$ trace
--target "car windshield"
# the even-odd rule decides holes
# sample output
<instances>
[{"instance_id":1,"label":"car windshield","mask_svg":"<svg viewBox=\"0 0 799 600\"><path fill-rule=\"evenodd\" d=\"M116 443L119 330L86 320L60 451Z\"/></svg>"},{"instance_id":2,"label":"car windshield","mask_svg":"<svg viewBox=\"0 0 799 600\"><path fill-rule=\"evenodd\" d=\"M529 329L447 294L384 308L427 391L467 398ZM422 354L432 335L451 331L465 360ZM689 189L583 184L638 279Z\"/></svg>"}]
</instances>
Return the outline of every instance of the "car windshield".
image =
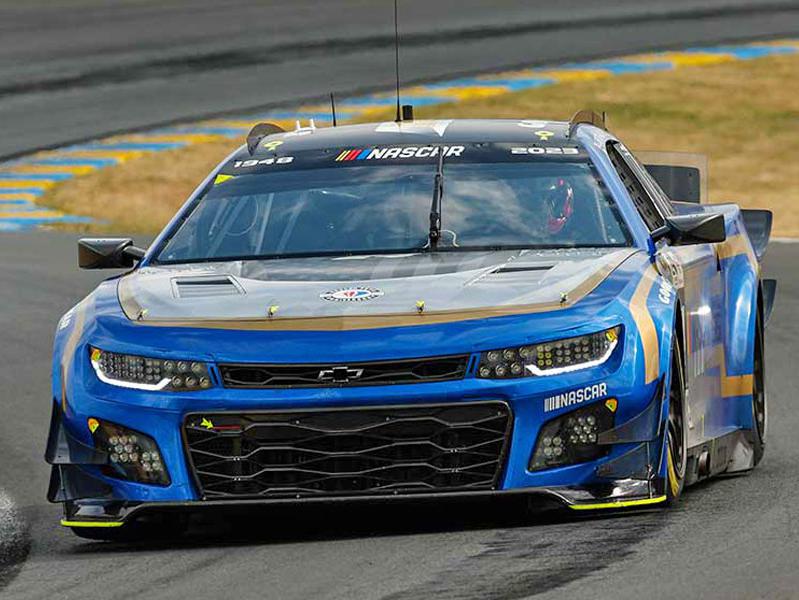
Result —
<instances>
[{"instance_id":1,"label":"car windshield","mask_svg":"<svg viewBox=\"0 0 799 600\"><path fill-rule=\"evenodd\" d=\"M156 262L171 263L308 256L400 253L429 251L430 216L437 163L432 161L426 164L372 164L365 166L313 168L219 177L199 198L159 252ZM537 158L523 162L444 163L441 205L441 235L435 251L452 251L502 249L628 246L631 240L613 201L587 157L568 162Z\"/></svg>"}]
</instances>

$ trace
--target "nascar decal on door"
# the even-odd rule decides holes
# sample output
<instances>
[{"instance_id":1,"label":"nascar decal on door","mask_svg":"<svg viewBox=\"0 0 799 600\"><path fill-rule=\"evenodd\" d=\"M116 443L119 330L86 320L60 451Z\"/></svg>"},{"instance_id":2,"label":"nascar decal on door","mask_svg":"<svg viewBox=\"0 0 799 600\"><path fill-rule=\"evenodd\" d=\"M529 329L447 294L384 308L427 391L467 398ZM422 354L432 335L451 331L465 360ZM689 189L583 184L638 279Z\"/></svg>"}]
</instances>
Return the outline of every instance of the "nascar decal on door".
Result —
<instances>
[{"instance_id":1,"label":"nascar decal on door","mask_svg":"<svg viewBox=\"0 0 799 600\"><path fill-rule=\"evenodd\" d=\"M356 302L369 300L383 296L383 291L374 288L358 287L352 288L344 288L325 292L320 295L321 299L329 301L346 302Z\"/></svg>"}]
</instances>

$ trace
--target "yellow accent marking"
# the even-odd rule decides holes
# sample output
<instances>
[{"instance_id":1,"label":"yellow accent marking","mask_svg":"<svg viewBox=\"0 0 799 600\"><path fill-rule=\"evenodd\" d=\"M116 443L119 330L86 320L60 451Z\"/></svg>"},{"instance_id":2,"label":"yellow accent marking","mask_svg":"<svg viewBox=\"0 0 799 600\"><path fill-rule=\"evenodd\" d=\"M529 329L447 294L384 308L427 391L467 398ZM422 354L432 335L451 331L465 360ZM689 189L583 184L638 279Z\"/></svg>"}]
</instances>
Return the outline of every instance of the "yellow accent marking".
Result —
<instances>
[{"instance_id":1,"label":"yellow accent marking","mask_svg":"<svg viewBox=\"0 0 799 600\"><path fill-rule=\"evenodd\" d=\"M743 234L737 234L727 238L724 242L715 245L717 254L720 259L726 259L745 254L753 267L758 268L758 262L751 245L747 236Z\"/></svg>"},{"instance_id":2,"label":"yellow accent marking","mask_svg":"<svg viewBox=\"0 0 799 600\"><path fill-rule=\"evenodd\" d=\"M547 141L550 138L554 136L554 133L550 131L542 130L541 131L537 131L533 132L543 141Z\"/></svg>"},{"instance_id":3,"label":"yellow accent marking","mask_svg":"<svg viewBox=\"0 0 799 600\"><path fill-rule=\"evenodd\" d=\"M22 175L20 179L6 179L0 180L0 188L48 188L53 186L57 182L54 180L37 180L25 179Z\"/></svg>"},{"instance_id":4,"label":"yellow accent marking","mask_svg":"<svg viewBox=\"0 0 799 600\"><path fill-rule=\"evenodd\" d=\"M279 308L279 305L271 305L268 310L268 316L272 317L275 313L276 314Z\"/></svg>"},{"instance_id":5,"label":"yellow accent marking","mask_svg":"<svg viewBox=\"0 0 799 600\"><path fill-rule=\"evenodd\" d=\"M169 135L136 135L126 136L122 139L116 140L117 142L165 143L181 143L192 144L219 141L227 136L212 134L178 134Z\"/></svg>"},{"instance_id":6,"label":"yellow accent marking","mask_svg":"<svg viewBox=\"0 0 799 600\"><path fill-rule=\"evenodd\" d=\"M611 77L612 73L608 70L562 70L557 69L553 70L549 70L533 72L531 76L545 78L549 78L554 79L557 83L579 81L589 81Z\"/></svg>"},{"instance_id":7,"label":"yellow accent marking","mask_svg":"<svg viewBox=\"0 0 799 600\"><path fill-rule=\"evenodd\" d=\"M65 216L63 212L48 210L43 210L39 211L22 212L4 211L0 212L0 219L10 218L19 219L33 219L57 217Z\"/></svg>"},{"instance_id":8,"label":"yellow accent marking","mask_svg":"<svg viewBox=\"0 0 799 600\"><path fill-rule=\"evenodd\" d=\"M348 154L349 150L345 150L340 153L335 160L338 161L340 161Z\"/></svg>"},{"instance_id":9,"label":"yellow accent marking","mask_svg":"<svg viewBox=\"0 0 799 600\"><path fill-rule=\"evenodd\" d=\"M655 269L650 265L644 273L630 301L629 308L641 336L644 351L645 373L645 383L650 383L658 377L659 371L659 342L656 328L647 304L648 298L657 276Z\"/></svg>"},{"instance_id":10,"label":"yellow accent marking","mask_svg":"<svg viewBox=\"0 0 799 600\"><path fill-rule=\"evenodd\" d=\"M754 394L754 379L753 374L731 375L727 375L726 366L726 358L724 345L720 344L718 348L720 368L720 375L721 397L727 398Z\"/></svg>"},{"instance_id":11,"label":"yellow accent marking","mask_svg":"<svg viewBox=\"0 0 799 600\"><path fill-rule=\"evenodd\" d=\"M612 412L616 412L618 404L618 401L615 399L609 399L605 401L605 406Z\"/></svg>"},{"instance_id":12,"label":"yellow accent marking","mask_svg":"<svg viewBox=\"0 0 799 600\"><path fill-rule=\"evenodd\" d=\"M665 501L668 498L664 495L656 497L643 499L633 500L614 501L602 503L586 504L577 504L567 505L574 510L586 510L609 509L622 508L635 506L650 505L660 503Z\"/></svg>"},{"instance_id":13,"label":"yellow accent marking","mask_svg":"<svg viewBox=\"0 0 799 600\"><path fill-rule=\"evenodd\" d=\"M385 110L387 106L380 104L365 104L350 108L343 108L341 109L359 115L368 111L377 111L381 112ZM289 130L294 130L295 124L293 121L275 122L279 125L286 124ZM403 98L407 100L407 98L403 93Z\"/></svg>"},{"instance_id":14,"label":"yellow accent marking","mask_svg":"<svg viewBox=\"0 0 799 600\"><path fill-rule=\"evenodd\" d=\"M25 192L4 192L0 191L0 200L7 199L18 199L27 200L31 202L35 202L41 195L33 193Z\"/></svg>"},{"instance_id":15,"label":"yellow accent marking","mask_svg":"<svg viewBox=\"0 0 799 600\"><path fill-rule=\"evenodd\" d=\"M110 521L106 522L78 521L74 521L62 519L60 522L61 525L67 527L121 527L124 523L122 522L114 522Z\"/></svg>"},{"instance_id":16,"label":"yellow accent marking","mask_svg":"<svg viewBox=\"0 0 799 600\"><path fill-rule=\"evenodd\" d=\"M667 447L667 467L669 482L673 498L677 496L679 491L679 484L674 467L673 461L671 453Z\"/></svg>"},{"instance_id":17,"label":"yellow accent marking","mask_svg":"<svg viewBox=\"0 0 799 600\"><path fill-rule=\"evenodd\" d=\"M728 376L722 371L721 388L721 394L724 398L748 395L753 394L753 375Z\"/></svg>"},{"instance_id":18,"label":"yellow accent marking","mask_svg":"<svg viewBox=\"0 0 799 600\"><path fill-rule=\"evenodd\" d=\"M269 141L262 142L262 148L267 151L274 152L278 147L284 143L283 141L279 140L273 140Z\"/></svg>"},{"instance_id":19,"label":"yellow accent marking","mask_svg":"<svg viewBox=\"0 0 799 600\"><path fill-rule=\"evenodd\" d=\"M737 59L731 54L709 53L665 52L661 53L638 55L626 58L618 59L627 62L649 63L654 62L671 62L675 68L684 67L699 66L719 64L733 61Z\"/></svg>"},{"instance_id":20,"label":"yellow accent marking","mask_svg":"<svg viewBox=\"0 0 799 600\"><path fill-rule=\"evenodd\" d=\"M232 175L218 174L220 175L217 175L214 181L214 185L217 185L234 178L234 176Z\"/></svg>"},{"instance_id":21,"label":"yellow accent marking","mask_svg":"<svg viewBox=\"0 0 799 600\"><path fill-rule=\"evenodd\" d=\"M458 87L439 88L424 91L426 96L442 96L451 97L458 101L477 100L506 94L511 91L508 87L496 85L498 86L480 86ZM412 102L412 97L407 99Z\"/></svg>"},{"instance_id":22,"label":"yellow accent marking","mask_svg":"<svg viewBox=\"0 0 799 600\"><path fill-rule=\"evenodd\" d=\"M95 150L83 150L74 152L64 151L58 153L52 156L60 158L89 158L112 159L122 162L144 156L147 152L140 150L119 151L111 150L104 150L99 149Z\"/></svg>"},{"instance_id":23,"label":"yellow accent marking","mask_svg":"<svg viewBox=\"0 0 799 600\"><path fill-rule=\"evenodd\" d=\"M91 355L91 359L92 361L96 361L100 360L102 353L99 349L96 348L92 350Z\"/></svg>"},{"instance_id":24,"label":"yellow accent marking","mask_svg":"<svg viewBox=\"0 0 799 600\"><path fill-rule=\"evenodd\" d=\"M94 433L98 428L100 424L98 420L94 418L89 418L87 421L87 425L91 433Z\"/></svg>"},{"instance_id":25,"label":"yellow accent marking","mask_svg":"<svg viewBox=\"0 0 799 600\"><path fill-rule=\"evenodd\" d=\"M202 418L201 424L200 425L201 427L205 427L207 429L211 429L213 428L213 424L210 420L206 418Z\"/></svg>"},{"instance_id":26,"label":"yellow accent marking","mask_svg":"<svg viewBox=\"0 0 799 600\"><path fill-rule=\"evenodd\" d=\"M27 174L54 173L66 173L78 175L83 175L96 170L96 167L85 165L78 166L60 165L15 165L0 169L0 172L15 174Z\"/></svg>"}]
</instances>

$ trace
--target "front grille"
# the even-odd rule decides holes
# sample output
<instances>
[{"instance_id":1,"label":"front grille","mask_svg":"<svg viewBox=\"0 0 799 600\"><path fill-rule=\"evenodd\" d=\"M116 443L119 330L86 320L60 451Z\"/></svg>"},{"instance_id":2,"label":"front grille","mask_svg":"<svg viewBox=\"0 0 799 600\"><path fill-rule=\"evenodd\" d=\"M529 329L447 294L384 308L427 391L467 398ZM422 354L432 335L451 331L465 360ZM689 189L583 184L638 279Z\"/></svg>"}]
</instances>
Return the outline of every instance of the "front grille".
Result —
<instances>
[{"instance_id":1,"label":"front grille","mask_svg":"<svg viewBox=\"0 0 799 600\"><path fill-rule=\"evenodd\" d=\"M509 407L503 402L478 402L458 404L275 412L190 414L184 424L184 438L191 468L204 499L293 497L477 490L494 488L497 484L510 435L511 417Z\"/></svg>"},{"instance_id":2,"label":"front grille","mask_svg":"<svg viewBox=\"0 0 799 600\"><path fill-rule=\"evenodd\" d=\"M343 385L379 385L444 381L462 379L466 372L469 355L434 357L417 359L339 364L308 364L296 365L274 364L219 364L224 387L230 388L261 389L296 387L317 387Z\"/></svg>"}]
</instances>

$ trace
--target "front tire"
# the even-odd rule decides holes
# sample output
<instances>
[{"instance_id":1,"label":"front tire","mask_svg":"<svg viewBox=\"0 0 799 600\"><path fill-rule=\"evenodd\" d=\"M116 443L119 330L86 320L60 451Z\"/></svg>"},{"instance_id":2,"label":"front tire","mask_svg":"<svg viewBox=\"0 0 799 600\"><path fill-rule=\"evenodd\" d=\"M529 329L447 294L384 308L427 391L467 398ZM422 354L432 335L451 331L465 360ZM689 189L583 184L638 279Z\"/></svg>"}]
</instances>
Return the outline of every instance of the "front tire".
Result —
<instances>
[{"instance_id":1,"label":"front tire","mask_svg":"<svg viewBox=\"0 0 799 600\"><path fill-rule=\"evenodd\" d=\"M752 433L753 455L753 466L757 465L763 458L765 448L767 429L767 400L765 384L765 364L763 314L758 314L755 331L753 367L752 418L753 422Z\"/></svg>"},{"instance_id":2,"label":"front tire","mask_svg":"<svg viewBox=\"0 0 799 600\"><path fill-rule=\"evenodd\" d=\"M672 354L671 377L669 383L669 409L666 436L666 494L668 503L673 504L678 500L684 487L687 464L687 430L685 426L685 416L686 386L680 346L676 336L672 345Z\"/></svg>"}]
</instances>

